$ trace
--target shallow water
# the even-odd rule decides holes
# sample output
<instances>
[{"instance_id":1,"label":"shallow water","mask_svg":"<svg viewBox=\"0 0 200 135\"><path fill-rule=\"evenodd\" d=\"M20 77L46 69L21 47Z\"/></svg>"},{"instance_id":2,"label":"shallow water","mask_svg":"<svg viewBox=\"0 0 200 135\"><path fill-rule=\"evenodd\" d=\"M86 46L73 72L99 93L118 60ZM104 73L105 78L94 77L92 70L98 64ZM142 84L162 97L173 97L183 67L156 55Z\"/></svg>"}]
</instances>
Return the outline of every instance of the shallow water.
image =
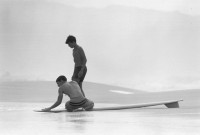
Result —
<instances>
[{"instance_id":1,"label":"shallow water","mask_svg":"<svg viewBox=\"0 0 200 135\"><path fill-rule=\"evenodd\" d=\"M199 124L200 126L200 110L198 109L185 108L173 109L168 109L162 106L148 108L132 109L114 111L80 112L75 112L71 113L66 112L58 113L48 113L34 112L33 110L42 108L47 107L53 103L26 103L4 102L0 102L0 133L3 135L47 135L45 134L52 135L58 134L61 135L67 134L78 135L78 134L85 135L112 135L124 135L122 134L131 135L135 134L150 135L191 135L196 135L200 133ZM100 104L96 104L97 107L106 106L112 106L109 104ZM63 104L57 108L59 109L63 108L64 104Z\"/></svg>"}]
</instances>

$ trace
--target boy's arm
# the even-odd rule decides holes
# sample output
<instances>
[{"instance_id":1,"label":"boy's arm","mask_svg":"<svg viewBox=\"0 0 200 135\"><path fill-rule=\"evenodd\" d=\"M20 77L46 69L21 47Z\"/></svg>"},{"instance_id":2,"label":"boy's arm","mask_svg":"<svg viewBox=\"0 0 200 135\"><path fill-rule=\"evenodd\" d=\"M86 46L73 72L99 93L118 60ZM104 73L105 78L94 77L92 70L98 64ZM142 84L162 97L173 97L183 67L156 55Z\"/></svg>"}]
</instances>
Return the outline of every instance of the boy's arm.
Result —
<instances>
[{"instance_id":1,"label":"boy's arm","mask_svg":"<svg viewBox=\"0 0 200 135\"><path fill-rule=\"evenodd\" d=\"M84 69L86 65L87 59L85 55L84 50L81 48L79 52L81 56L82 63L81 67L82 65L82 67L78 75L78 77L81 77L83 73Z\"/></svg>"},{"instance_id":2,"label":"boy's arm","mask_svg":"<svg viewBox=\"0 0 200 135\"><path fill-rule=\"evenodd\" d=\"M83 69L85 67L87 60L86 56L85 55L84 50L82 48L79 50L80 56L81 54L82 65Z\"/></svg>"},{"instance_id":3,"label":"boy's arm","mask_svg":"<svg viewBox=\"0 0 200 135\"><path fill-rule=\"evenodd\" d=\"M62 103L63 95L63 93L61 89L59 89L58 93L58 97L56 102L50 107L49 108L41 109L44 111L49 111L54 108L58 106Z\"/></svg>"}]
</instances>

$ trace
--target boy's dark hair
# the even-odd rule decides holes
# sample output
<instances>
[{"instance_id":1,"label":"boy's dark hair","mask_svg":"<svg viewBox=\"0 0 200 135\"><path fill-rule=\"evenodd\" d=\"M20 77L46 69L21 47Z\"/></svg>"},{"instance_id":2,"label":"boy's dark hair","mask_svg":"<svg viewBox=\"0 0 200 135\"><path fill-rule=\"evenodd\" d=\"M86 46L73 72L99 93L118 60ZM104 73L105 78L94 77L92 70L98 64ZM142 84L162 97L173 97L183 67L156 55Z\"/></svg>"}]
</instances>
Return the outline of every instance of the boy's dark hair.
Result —
<instances>
[{"instance_id":1,"label":"boy's dark hair","mask_svg":"<svg viewBox=\"0 0 200 135\"><path fill-rule=\"evenodd\" d=\"M75 42L76 44L76 38L74 36L70 35L67 37L66 44Z\"/></svg>"},{"instance_id":2,"label":"boy's dark hair","mask_svg":"<svg viewBox=\"0 0 200 135\"><path fill-rule=\"evenodd\" d=\"M56 82L65 81L67 81L67 78L63 75L59 76L56 80Z\"/></svg>"}]
</instances>

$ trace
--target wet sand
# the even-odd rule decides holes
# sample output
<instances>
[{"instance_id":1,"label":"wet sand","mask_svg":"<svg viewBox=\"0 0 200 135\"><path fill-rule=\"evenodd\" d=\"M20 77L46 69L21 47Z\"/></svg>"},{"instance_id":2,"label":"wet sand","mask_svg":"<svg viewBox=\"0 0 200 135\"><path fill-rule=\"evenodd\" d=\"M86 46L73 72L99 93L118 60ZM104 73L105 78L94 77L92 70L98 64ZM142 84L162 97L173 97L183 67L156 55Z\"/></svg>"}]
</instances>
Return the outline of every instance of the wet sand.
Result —
<instances>
[{"instance_id":1,"label":"wet sand","mask_svg":"<svg viewBox=\"0 0 200 135\"><path fill-rule=\"evenodd\" d=\"M200 123L200 109L183 108L175 109L169 109L162 106L158 107L122 110L118 111L110 111L90 112L56 113L37 113L32 110L33 109L41 108L49 103L20 103L19 104L10 102L11 103L5 103L3 108L1 102L0 123L0 131L2 135L37 135L35 134L41 135L50 134L54 135L57 134L62 135L66 134L99 135L105 134L108 135L112 134L115 135L119 135L123 134L130 135L134 134L151 135L169 135L173 134L188 135L196 135L200 133L199 125ZM97 106L106 106L103 104L97 104Z\"/></svg>"},{"instance_id":2,"label":"wet sand","mask_svg":"<svg viewBox=\"0 0 200 135\"><path fill-rule=\"evenodd\" d=\"M50 106L54 102L26 102L19 100L19 102L7 101L0 101L0 133L3 135L56 135L64 135L68 134L77 135L112 135L134 135L132 134L142 135L199 135L200 131L199 127L200 123L200 100L199 98L200 94L199 90L184 90L165 92L150 93L144 92L132 94L113 93L108 90L101 94L96 95L87 91L88 96L95 101L95 106L100 107L129 104L150 102L159 101L179 99L183 99L185 101L180 102L180 108L167 108L163 105L144 108L121 110L89 112L75 112L71 113L67 112L57 113L44 113L34 112L33 110ZM64 103L57 108L58 109L64 109Z\"/></svg>"}]
</instances>

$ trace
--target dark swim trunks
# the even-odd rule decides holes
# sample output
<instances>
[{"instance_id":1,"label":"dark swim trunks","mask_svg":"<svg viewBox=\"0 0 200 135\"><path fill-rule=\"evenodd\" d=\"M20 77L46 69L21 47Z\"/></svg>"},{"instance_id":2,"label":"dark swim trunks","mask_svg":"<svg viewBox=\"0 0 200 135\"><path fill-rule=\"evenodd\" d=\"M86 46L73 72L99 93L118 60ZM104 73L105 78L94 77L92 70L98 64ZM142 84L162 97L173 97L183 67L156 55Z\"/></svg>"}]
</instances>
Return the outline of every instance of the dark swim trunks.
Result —
<instances>
[{"instance_id":1,"label":"dark swim trunks","mask_svg":"<svg viewBox=\"0 0 200 135\"><path fill-rule=\"evenodd\" d=\"M70 101L66 102L65 107L69 112L73 112L71 111L75 110L79 108L83 108L87 111L91 110L91 108L92 110L94 106L94 102L85 98L85 99L80 102L77 103L73 102Z\"/></svg>"},{"instance_id":2,"label":"dark swim trunks","mask_svg":"<svg viewBox=\"0 0 200 135\"><path fill-rule=\"evenodd\" d=\"M81 68L83 67L79 66L74 68L74 72L72 78L73 81L78 81L78 83L80 82L84 82L83 81L87 72L87 68L85 65L85 68L84 68L82 76L79 78L78 75L81 70Z\"/></svg>"}]
</instances>

